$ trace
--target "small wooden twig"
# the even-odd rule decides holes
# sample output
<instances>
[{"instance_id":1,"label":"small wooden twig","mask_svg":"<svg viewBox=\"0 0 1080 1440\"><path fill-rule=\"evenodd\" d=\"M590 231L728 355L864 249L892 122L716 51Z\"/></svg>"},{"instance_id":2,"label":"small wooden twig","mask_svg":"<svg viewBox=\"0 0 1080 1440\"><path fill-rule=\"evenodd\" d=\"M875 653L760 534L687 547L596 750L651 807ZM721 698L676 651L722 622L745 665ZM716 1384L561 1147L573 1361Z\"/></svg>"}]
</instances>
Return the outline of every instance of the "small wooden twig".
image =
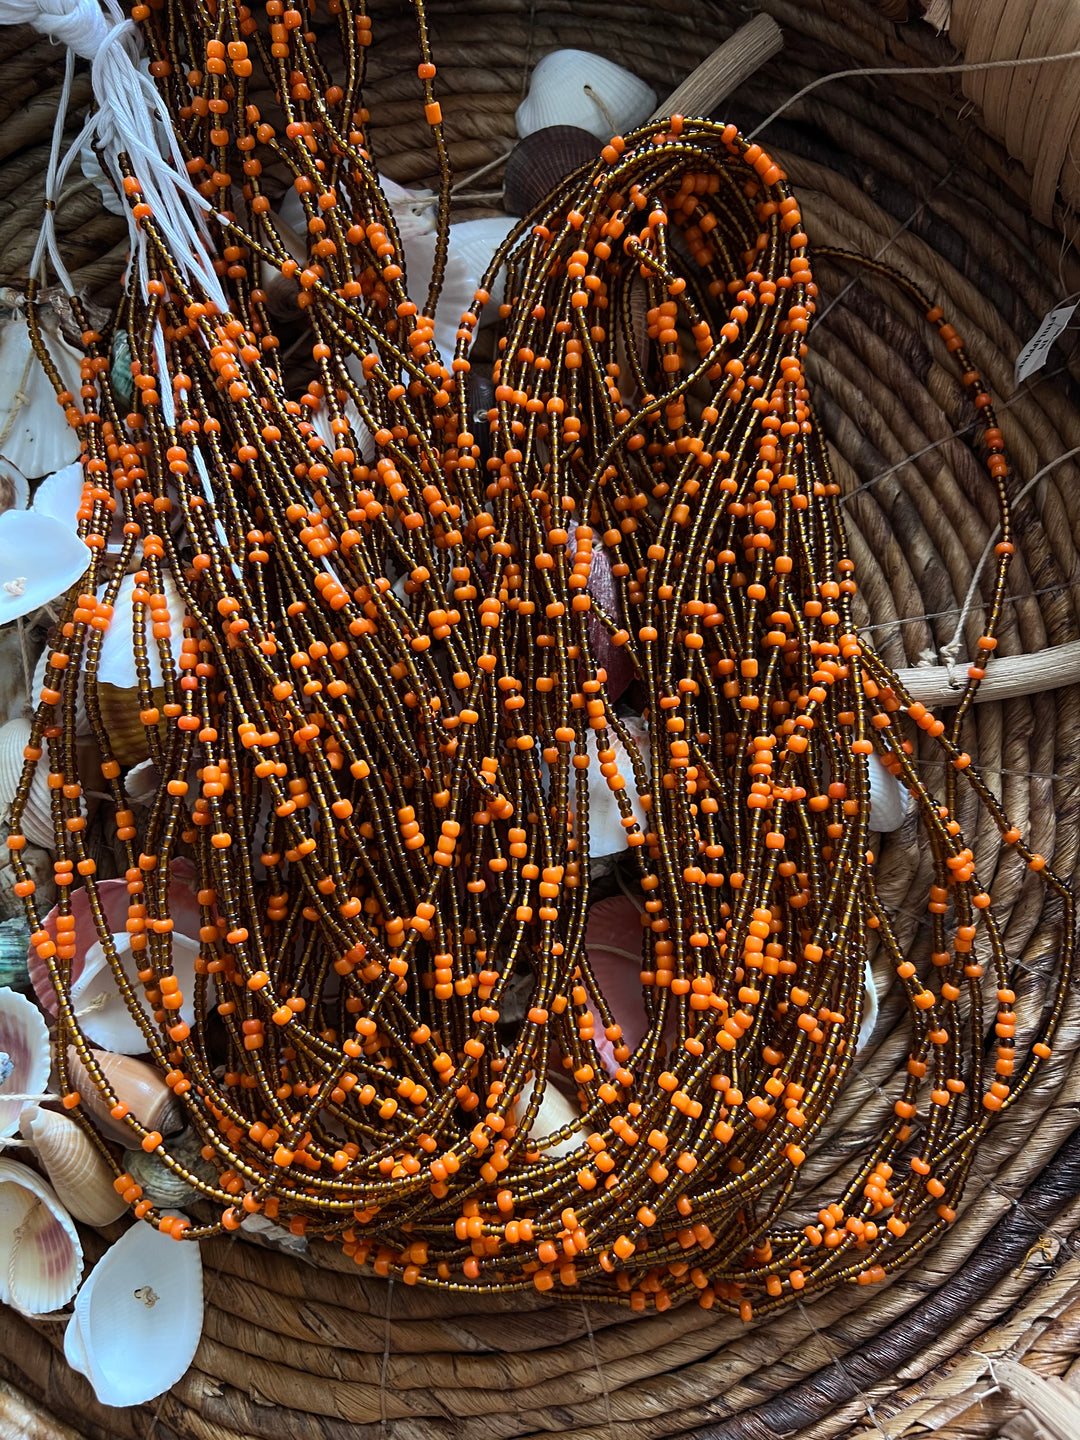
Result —
<instances>
[{"instance_id":1,"label":"small wooden twig","mask_svg":"<svg viewBox=\"0 0 1080 1440\"><path fill-rule=\"evenodd\" d=\"M650 121L657 121L678 114L689 116L709 116L718 104L783 47L783 37L780 28L769 14L760 13L734 33L729 39L712 52L650 116Z\"/></svg>"},{"instance_id":2,"label":"small wooden twig","mask_svg":"<svg viewBox=\"0 0 1080 1440\"><path fill-rule=\"evenodd\" d=\"M987 667L987 673L976 694L976 702L994 701L1051 690L1080 681L1080 641L1047 648L1039 653L991 660ZM966 681L965 667L922 666L897 670L898 678L913 698L929 706L945 706L958 704ZM960 683L954 684L951 676L956 677Z\"/></svg>"}]
</instances>

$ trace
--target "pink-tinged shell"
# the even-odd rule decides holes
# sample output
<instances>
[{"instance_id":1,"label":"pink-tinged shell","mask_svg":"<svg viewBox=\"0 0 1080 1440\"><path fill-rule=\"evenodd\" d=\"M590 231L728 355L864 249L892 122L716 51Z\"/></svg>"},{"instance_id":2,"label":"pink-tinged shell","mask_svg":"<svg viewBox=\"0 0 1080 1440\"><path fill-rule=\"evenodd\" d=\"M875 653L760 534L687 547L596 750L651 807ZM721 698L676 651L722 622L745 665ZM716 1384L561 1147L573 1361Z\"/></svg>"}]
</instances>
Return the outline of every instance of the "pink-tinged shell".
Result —
<instances>
[{"instance_id":1,"label":"pink-tinged shell","mask_svg":"<svg viewBox=\"0 0 1080 1440\"><path fill-rule=\"evenodd\" d=\"M94 1050L90 1052L116 1098L126 1103L132 1116L147 1130L169 1136L183 1128L185 1117L182 1105L168 1088L163 1077L154 1066L129 1056ZM139 1136L123 1122L112 1119L109 1104L80 1060L74 1046L68 1046L67 1058L71 1087L79 1093L83 1107L92 1117L103 1134L129 1148L134 1148Z\"/></svg>"},{"instance_id":2,"label":"pink-tinged shell","mask_svg":"<svg viewBox=\"0 0 1080 1440\"><path fill-rule=\"evenodd\" d=\"M612 702L617 701L635 677L628 646L616 646L604 625L597 618L590 618L588 625L590 648L597 665L607 671L606 690ZM611 553L604 544L598 532L594 531L592 557L587 588L589 594L617 624L620 620L620 597L612 571ZM566 552L573 558L577 550L576 537L571 533Z\"/></svg>"},{"instance_id":3,"label":"pink-tinged shell","mask_svg":"<svg viewBox=\"0 0 1080 1440\"><path fill-rule=\"evenodd\" d=\"M28 1098L40 1095L47 1089L51 1065L51 1056L48 1030L37 1008L22 995L11 989L0 989L0 1051L7 1056L11 1066L10 1071L0 1086L0 1136L12 1136L18 1127L20 1113Z\"/></svg>"},{"instance_id":4,"label":"pink-tinged shell","mask_svg":"<svg viewBox=\"0 0 1080 1440\"><path fill-rule=\"evenodd\" d=\"M20 1122L21 1136L30 1144L61 1202L76 1219L95 1226L104 1226L126 1212L127 1206L113 1186L114 1174L93 1142L71 1116L30 1105L23 1110Z\"/></svg>"},{"instance_id":5,"label":"pink-tinged shell","mask_svg":"<svg viewBox=\"0 0 1080 1440\"><path fill-rule=\"evenodd\" d=\"M83 1265L81 1245L74 1225L52 1188L27 1166L0 1157L0 1299L27 1316L47 1314L67 1304L77 1287Z\"/></svg>"},{"instance_id":6,"label":"pink-tinged shell","mask_svg":"<svg viewBox=\"0 0 1080 1440\"><path fill-rule=\"evenodd\" d=\"M589 910L585 934L585 946L591 971L615 1022L621 1026L625 1043L633 1050L645 1036L649 1024L642 995L640 976L642 948L642 929L639 910L627 896L615 896L595 903ZM597 1022L595 1044L608 1073L613 1074L618 1066L613 1053L613 1043L604 1036L602 1027Z\"/></svg>"},{"instance_id":7,"label":"pink-tinged shell","mask_svg":"<svg viewBox=\"0 0 1080 1440\"><path fill-rule=\"evenodd\" d=\"M176 1241L145 1223L133 1225L101 1258L79 1291L73 1316L65 1332L64 1351L70 1365L88 1378L101 1404L126 1408L151 1400L176 1384L188 1369L198 1345L203 1326L203 1287L199 1244Z\"/></svg>"},{"instance_id":8,"label":"pink-tinged shell","mask_svg":"<svg viewBox=\"0 0 1080 1440\"><path fill-rule=\"evenodd\" d=\"M189 862L177 859L170 867L169 912L174 922L174 933L182 938L197 936L202 919L194 887L194 871ZM91 951L102 944L93 916L87 890L81 887L72 891L70 907L75 923L74 939L76 953L71 965L71 985L76 986L88 963ZM99 901L111 936L127 938L126 926L129 900L126 881L117 879L98 882L96 889ZM56 997L47 968L32 946L28 956L29 975L37 998L50 1015L56 1015ZM57 912L55 908L44 918L43 927L55 942ZM91 1039L95 1038L92 1025L85 1031ZM117 1002L126 1010L117 992Z\"/></svg>"}]
</instances>

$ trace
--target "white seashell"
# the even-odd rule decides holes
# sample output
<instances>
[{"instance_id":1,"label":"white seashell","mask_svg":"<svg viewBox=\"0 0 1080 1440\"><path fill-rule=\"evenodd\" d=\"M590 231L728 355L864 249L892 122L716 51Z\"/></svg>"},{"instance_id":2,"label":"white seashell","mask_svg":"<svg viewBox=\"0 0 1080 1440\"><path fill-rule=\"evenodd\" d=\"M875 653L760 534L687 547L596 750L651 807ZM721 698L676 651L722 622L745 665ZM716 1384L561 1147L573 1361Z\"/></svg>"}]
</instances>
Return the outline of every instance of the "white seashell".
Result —
<instances>
[{"instance_id":1,"label":"white seashell","mask_svg":"<svg viewBox=\"0 0 1080 1440\"><path fill-rule=\"evenodd\" d=\"M21 314L0 321L0 452L29 478L49 474L74 461L79 455L79 441L56 401L56 392L33 350L25 318ZM62 338L48 309L41 312L41 335L67 389L77 395L81 384L80 371L81 355Z\"/></svg>"},{"instance_id":2,"label":"white seashell","mask_svg":"<svg viewBox=\"0 0 1080 1440\"><path fill-rule=\"evenodd\" d=\"M29 843L50 851L54 850L56 842L52 818L52 794L47 784L48 769L46 764L39 762L35 767L22 817L22 831Z\"/></svg>"},{"instance_id":3,"label":"white seashell","mask_svg":"<svg viewBox=\"0 0 1080 1440\"><path fill-rule=\"evenodd\" d=\"M912 805L912 797L905 787L886 769L877 753L873 752L869 757L870 821L873 831L888 832L899 828Z\"/></svg>"},{"instance_id":4,"label":"white seashell","mask_svg":"<svg viewBox=\"0 0 1080 1440\"><path fill-rule=\"evenodd\" d=\"M868 960L865 965L863 991L863 1013L858 1036L856 1042L856 1052L861 1052L871 1038L877 1021L879 1010L877 988L871 964Z\"/></svg>"},{"instance_id":5,"label":"white seashell","mask_svg":"<svg viewBox=\"0 0 1080 1440\"><path fill-rule=\"evenodd\" d=\"M544 1148L544 1155L559 1156L571 1153L579 1147L591 1131L581 1124L581 1113L578 1107L548 1078L537 1113L529 1133L533 1144L539 1144L547 1136L569 1124L576 1124L576 1134ZM523 1119L535 1090L535 1079L531 1078L524 1084L513 1108L519 1121Z\"/></svg>"},{"instance_id":6,"label":"white seashell","mask_svg":"<svg viewBox=\"0 0 1080 1440\"><path fill-rule=\"evenodd\" d=\"M437 209L433 192L425 189L415 190L404 187L385 176L379 175L380 189L391 211L402 241L419 234L435 231ZM302 236L307 233L307 216L298 193L290 188L282 198L279 207L279 217L286 223L293 235ZM293 255L299 261L306 263L306 248L303 240L299 240L302 253Z\"/></svg>"},{"instance_id":7,"label":"white seashell","mask_svg":"<svg viewBox=\"0 0 1080 1440\"><path fill-rule=\"evenodd\" d=\"M515 112L518 135L524 137L546 126L567 125L587 130L602 140L635 128L646 120L657 103L656 93L646 83L630 72L598 55L578 50L555 50L543 58L532 72L528 94Z\"/></svg>"},{"instance_id":8,"label":"white seashell","mask_svg":"<svg viewBox=\"0 0 1080 1440\"><path fill-rule=\"evenodd\" d=\"M449 253L463 264L468 274L475 277L474 290L484 275L496 252L517 223L514 218L497 216L452 224L449 231ZM505 294L506 272L502 267L489 287L490 299L481 312L481 323L496 319Z\"/></svg>"},{"instance_id":9,"label":"white seashell","mask_svg":"<svg viewBox=\"0 0 1080 1440\"><path fill-rule=\"evenodd\" d=\"M97 681L123 689L134 688L138 683L134 660L133 646L135 615L132 597L135 586L134 575L126 575L122 581L115 601L112 621L102 640ZM168 608L171 632L169 644L175 665L179 659L183 637L183 623L186 607L170 575L163 571L163 592ZM153 636L148 607L142 606L140 614L140 627L145 636L151 684L155 688L163 685L158 643Z\"/></svg>"},{"instance_id":10,"label":"white seashell","mask_svg":"<svg viewBox=\"0 0 1080 1440\"><path fill-rule=\"evenodd\" d=\"M95 1226L107 1225L124 1213L127 1207L113 1186L114 1174L92 1141L70 1116L45 1110L36 1105L24 1107L20 1121L20 1133L34 1150L61 1202L76 1219Z\"/></svg>"},{"instance_id":11,"label":"white seashell","mask_svg":"<svg viewBox=\"0 0 1080 1440\"><path fill-rule=\"evenodd\" d=\"M598 743L595 731L590 730L588 742L594 763L589 766L589 804L588 813L590 857L597 857L620 854L626 849L626 834L615 793L611 791L600 772L597 754ZM612 732L612 742L619 771L626 782L624 793L629 797L634 815L643 831L649 829L638 798L632 767L624 747ZM637 748L647 773L650 765L650 743L647 729L642 722L624 720L623 724ZM574 802L571 789L571 807Z\"/></svg>"},{"instance_id":12,"label":"white seashell","mask_svg":"<svg viewBox=\"0 0 1080 1440\"><path fill-rule=\"evenodd\" d=\"M147 1129L168 1136L183 1128L185 1118L182 1105L168 1088L164 1079L154 1066L126 1055L94 1050L92 1054L105 1079L118 1099L126 1103L133 1117ZM127 1146L135 1144L135 1133L121 1122L112 1119L108 1105L72 1045L67 1048L68 1070L71 1087L80 1094L83 1107L93 1117L98 1128L107 1137Z\"/></svg>"},{"instance_id":13,"label":"white seashell","mask_svg":"<svg viewBox=\"0 0 1080 1440\"><path fill-rule=\"evenodd\" d=\"M23 752L31 734L31 727L28 721L17 717L0 727L0 820L5 820L17 792L25 761Z\"/></svg>"},{"instance_id":14,"label":"white seashell","mask_svg":"<svg viewBox=\"0 0 1080 1440\"><path fill-rule=\"evenodd\" d=\"M90 1041L108 1051L125 1055L145 1053L148 1047L143 1033L124 1002L102 944L98 940L87 950L83 969L71 987L70 998L79 1026ZM200 952L199 942L174 931L170 934L173 972L178 980L184 1000L178 1014L190 1025L194 1025L195 962ZM112 938L120 964L138 994L129 934L125 931L113 934Z\"/></svg>"},{"instance_id":15,"label":"white seashell","mask_svg":"<svg viewBox=\"0 0 1080 1440\"><path fill-rule=\"evenodd\" d=\"M0 1158L0 1299L25 1315L41 1315L55 1311L67 1303L76 1290L83 1266L81 1245L74 1225L51 1187L26 1165Z\"/></svg>"},{"instance_id":16,"label":"white seashell","mask_svg":"<svg viewBox=\"0 0 1080 1440\"><path fill-rule=\"evenodd\" d=\"M82 497L84 475L81 463L77 461L45 477L36 489L31 507L32 513L48 515L59 521L73 533L77 533L78 523L76 516Z\"/></svg>"},{"instance_id":17,"label":"white seashell","mask_svg":"<svg viewBox=\"0 0 1080 1440\"><path fill-rule=\"evenodd\" d=\"M202 1265L198 1244L178 1241L141 1222L127 1231L103 1256L80 1289L75 1304L75 1312L65 1332L64 1353L71 1367L88 1377L100 1404L127 1408L151 1400L176 1384L187 1370L197 1349L203 1325Z\"/></svg>"},{"instance_id":18,"label":"white seashell","mask_svg":"<svg viewBox=\"0 0 1080 1440\"><path fill-rule=\"evenodd\" d=\"M125 789L128 801L132 805L148 806L153 804L162 783L161 773L152 759L148 759L132 767L125 776Z\"/></svg>"},{"instance_id":19,"label":"white seashell","mask_svg":"<svg viewBox=\"0 0 1080 1440\"><path fill-rule=\"evenodd\" d=\"M0 1136L13 1136L18 1126L20 1113L28 1098L42 1095L47 1088L51 1066L51 1057L48 1030L37 1008L17 991L0 988L0 1051L6 1055L11 1067L6 1077L0 1084Z\"/></svg>"},{"instance_id":20,"label":"white seashell","mask_svg":"<svg viewBox=\"0 0 1080 1440\"><path fill-rule=\"evenodd\" d=\"M35 611L64 593L83 575L91 560L91 551L65 524L49 515L23 510L9 510L0 515L0 625Z\"/></svg>"}]
</instances>

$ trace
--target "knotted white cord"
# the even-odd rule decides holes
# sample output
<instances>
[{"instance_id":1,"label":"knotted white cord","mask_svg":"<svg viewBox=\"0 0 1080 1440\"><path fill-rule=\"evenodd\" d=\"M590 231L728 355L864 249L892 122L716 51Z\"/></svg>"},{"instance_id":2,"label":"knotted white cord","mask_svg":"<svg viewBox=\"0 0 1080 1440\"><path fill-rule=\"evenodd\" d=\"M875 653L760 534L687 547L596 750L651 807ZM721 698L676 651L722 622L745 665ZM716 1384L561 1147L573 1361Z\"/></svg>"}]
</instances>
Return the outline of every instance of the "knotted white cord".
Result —
<instances>
[{"instance_id":1,"label":"knotted white cord","mask_svg":"<svg viewBox=\"0 0 1080 1440\"><path fill-rule=\"evenodd\" d=\"M161 116L159 98L151 79L140 69L141 41L137 27L125 17L114 0L0 0L0 24L26 23L68 49L65 77L54 128L46 177L46 212L34 255L32 273L37 274L47 250L56 275L70 295L76 293L59 253L55 230L54 207L67 173L83 146L94 140L115 186L123 192L119 156L125 153L158 228L184 277L224 312L229 308L209 257L210 237L205 218L214 209L187 178L177 140ZM97 108L62 161L60 155L76 55L92 61L92 88ZM132 253L144 291L147 279L146 238L127 203L125 207Z\"/></svg>"}]
</instances>

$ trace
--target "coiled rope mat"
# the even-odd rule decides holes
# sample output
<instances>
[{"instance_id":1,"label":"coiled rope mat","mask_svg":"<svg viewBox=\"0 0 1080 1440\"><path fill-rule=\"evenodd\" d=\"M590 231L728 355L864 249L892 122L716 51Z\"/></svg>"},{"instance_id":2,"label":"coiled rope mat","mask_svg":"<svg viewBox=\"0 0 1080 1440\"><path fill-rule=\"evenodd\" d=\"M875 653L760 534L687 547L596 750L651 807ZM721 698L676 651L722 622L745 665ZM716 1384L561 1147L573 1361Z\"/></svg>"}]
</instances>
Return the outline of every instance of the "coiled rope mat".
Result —
<instances>
[{"instance_id":1,"label":"coiled rope mat","mask_svg":"<svg viewBox=\"0 0 1080 1440\"><path fill-rule=\"evenodd\" d=\"M1072 1001L1040 1088L981 1147L960 1219L940 1244L886 1286L846 1289L751 1328L693 1307L638 1318L612 1308L447 1297L359 1276L338 1254L311 1252L311 1264L228 1238L206 1244L206 1330L192 1369L172 1392L146 1408L105 1411L61 1357L62 1326L5 1313L0 1321L0 1433L71 1440L483 1440L554 1434L585 1440L692 1435L717 1440L935 1434L950 1440L997 1437L1024 1403L1039 1414L1056 1396L1035 1378L1080 1370L1080 1001ZM1080 443L1079 368L1056 349L1042 378L1014 395L1012 361L1045 312L1080 283L1080 268L1057 234L1029 218L1024 173L959 112L959 86L918 78L831 84L798 103L769 129L768 144L795 184L812 242L880 254L945 304L1000 401L1002 428L1018 474L1026 479ZM993 498L960 435L975 417L938 341L899 293L817 262L825 316L814 328L810 375L847 503L850 544L875 642L893 667L935 662L954 637L962 604L995 518ZM556 45L598 49L668 91L745 17L738 5L679 0L643 5L539 0L442 0L430 8L453 162L463 176L506 148L528 67ZM965 742L1035 848L1068 876L1080 860L1080 686L976 707ZM1018 550L998 653L1008 656L1080 639L1080 474L1069 460L1053 468L1016 510ZM724 108L745 131L814 75L856 64L941 63L952 55L926 28L896 27L867 3L769 3L787 35L786 49ZM0 109L0 281L18 286L24 277L59 71L56 52L11 31ZM968 814L980 875L992 876L1010 954L1022 957L1032 992L1043 986L1059 917L1014 857L998 859L995 826ZM862 1147L890 1102L879 1087L907 1053L889 1034L903 1007L885 994L876 1035L806 1170L822 1181ZM376 5L371 99L384 171L404 183L429 176L421 127L395 112L398 81L413 51L391 3ZM89 290L107 301L123 222L106 216L80 176L60 212L67 260ZM878 881L908 944L917 944L922 915L904 913L907 893L926 893L925 860L902 829L883 843ZM88 1262L104 1249L108 1234L84 1233ZM966 626L969 643L981 632L977 603Z\"/></svg>"}]
</instances>

